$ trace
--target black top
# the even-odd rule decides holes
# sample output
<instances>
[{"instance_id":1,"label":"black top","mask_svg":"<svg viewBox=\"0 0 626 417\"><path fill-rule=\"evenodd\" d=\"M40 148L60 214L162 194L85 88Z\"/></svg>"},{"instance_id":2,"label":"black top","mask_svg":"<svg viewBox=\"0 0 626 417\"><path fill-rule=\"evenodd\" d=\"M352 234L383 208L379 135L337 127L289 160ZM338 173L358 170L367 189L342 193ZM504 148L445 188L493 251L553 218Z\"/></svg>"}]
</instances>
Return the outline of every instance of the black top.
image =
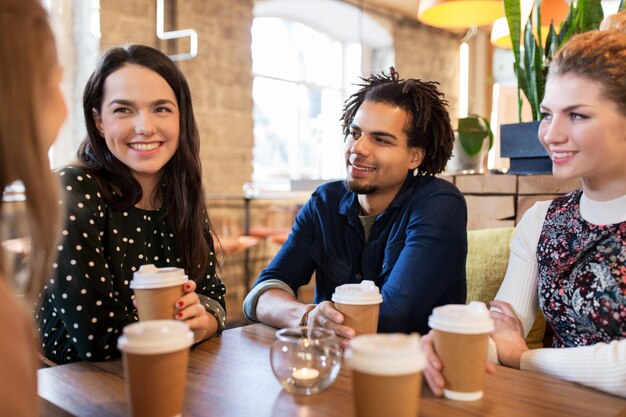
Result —
<instances>
[{"instance_id":1,"label":"black top","mask_svg":"<svg viewBox=\"0 0 626 417\"><path fill-rule=\"evenodd\" d=\"M167 220L162 218L160 210L143 210L135 207L123 210L112 208L103 197L97 181L82 168L66 167L58 172L65 191L65 202L59 202L64 207L67 222L62 233L52 277L44 288L36 314L42 341L42 353L55 363L66 363L81 360L105 360L119 355L116 347L117 339L125 325L138 320L133 302L134 294L129 285L134 273L143 264L153 264L159 267L171 266L182 267L176 243L177 238ZM225 287L217 275L215 253L211 251L208 267L196 290L204 307L216 316L220 331L225 324Z\"/></svg>"}]
</instances>

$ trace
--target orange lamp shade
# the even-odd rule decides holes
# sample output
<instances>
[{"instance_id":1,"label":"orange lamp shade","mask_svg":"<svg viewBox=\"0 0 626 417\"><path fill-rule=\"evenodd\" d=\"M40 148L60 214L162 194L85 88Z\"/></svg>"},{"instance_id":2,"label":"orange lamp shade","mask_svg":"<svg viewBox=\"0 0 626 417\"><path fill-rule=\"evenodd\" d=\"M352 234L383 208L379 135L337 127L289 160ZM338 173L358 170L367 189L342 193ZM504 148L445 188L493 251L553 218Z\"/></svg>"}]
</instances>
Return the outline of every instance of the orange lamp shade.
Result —
<instances>
[{"instance_id":1,"label":"orange lamp shade","mask_svg":"<svg viewBox=\"0 0 626 417\"><path fill-rule=\"evenodd\" d=\"M553 22L557 33L561 24L565 19L569 11L569 6L565 0L543 0L541 4L541 23L542 45L544 45L549 31L550 22ZM509 34L509 30L505 16L494 21L491 33L491 41L492 45L502 48L511 49L511 42ZM529 17L530 12L532 8L532 3L527 2L522 4L522 28L524 28ZM520 39L523 44L523 34Z\"/></svg>"},{"instance_id":2,"label":"orange lamp shade","mask_svg":"<svg viewBox=\"0 0 626 417\"><path fill-rule=\"evenodd\" d=\"M504 9L502 0L420 0L418 8L418 20L428 25L445 29L456 29L488 25L492 23L497 19L504 16Z\"/></svg>"}]
</instances>

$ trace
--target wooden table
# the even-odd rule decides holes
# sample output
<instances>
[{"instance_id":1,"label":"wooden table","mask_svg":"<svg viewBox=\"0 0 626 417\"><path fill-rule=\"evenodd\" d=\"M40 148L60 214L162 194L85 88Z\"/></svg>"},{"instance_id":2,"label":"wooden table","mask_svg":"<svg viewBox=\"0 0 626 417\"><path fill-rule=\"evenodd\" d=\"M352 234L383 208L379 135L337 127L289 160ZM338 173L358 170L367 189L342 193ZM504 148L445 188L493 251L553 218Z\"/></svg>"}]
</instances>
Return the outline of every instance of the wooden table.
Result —
<instances>
[{"instance_id":1,"label":"wooden table","mask_svg":"<svg viewBox=\"0 0 626 417\"><path fill-rule=\"evenodd\" d=\"M310 397L290 395L284 391L272 373L269 360L269 347L274 338L275 329L259 324L226 330L221 337L207 341L192 351L188 371L185 416L256 417L292 417L297 416L316 417L350 417L356 415L353 404L350 372L344 366L334 384L324 392ZM460 402L434 397L427 387L422 390L419 416L569 416L593 417L608 416L626 416L626 400L575 384L559 380L540 374L499 367L494 375L487 375L484 399L474 402ZM127 416L127 409L121 360L93 363L83 362L39 370L39 393L42 398L42 416L85 416L112 417Z\"/></svg>"}]
</instances>

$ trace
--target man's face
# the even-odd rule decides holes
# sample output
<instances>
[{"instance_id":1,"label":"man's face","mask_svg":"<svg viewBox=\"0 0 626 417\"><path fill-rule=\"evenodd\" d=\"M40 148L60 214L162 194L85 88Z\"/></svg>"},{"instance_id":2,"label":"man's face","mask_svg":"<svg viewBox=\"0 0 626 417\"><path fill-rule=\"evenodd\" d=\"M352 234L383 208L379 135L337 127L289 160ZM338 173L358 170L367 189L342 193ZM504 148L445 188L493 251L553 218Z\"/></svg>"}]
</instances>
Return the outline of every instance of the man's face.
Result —
<instances>
[{"instance_id":1,"label":"man's face","mask_svg":"<svg viewBox=\"0 0 626 417\"><path fill-rule=\"evenodd\" d=\"M347 177L346 182L348 189L358 194L377 195L388 197L390 202L399 191L406 178L409 171L415 169L422 163L424 153L422 149L408 146L408 139L405 129L410 121L410 115L401 108L385 103L366 101L359 108L351 124L350 132L345 141L345 155L347 171Z\"/></svg>"}]
</instances>

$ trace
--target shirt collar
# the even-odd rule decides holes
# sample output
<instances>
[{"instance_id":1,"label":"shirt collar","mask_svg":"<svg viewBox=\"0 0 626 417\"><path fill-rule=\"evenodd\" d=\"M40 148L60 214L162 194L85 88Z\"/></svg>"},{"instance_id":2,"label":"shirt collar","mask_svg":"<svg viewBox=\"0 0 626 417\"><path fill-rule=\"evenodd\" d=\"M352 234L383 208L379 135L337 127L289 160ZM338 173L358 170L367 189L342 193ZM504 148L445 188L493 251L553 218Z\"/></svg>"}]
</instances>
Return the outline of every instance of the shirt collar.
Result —
<instances>
[{"instance_id":1,"label":"shirt collar","mask_svg":"<svg viewBox=\"0 0 626 417\"><path fill-rule=\"evenodd\" d=\"M394 208L403 206L413 193L415 188L419 182L421 177L412 175L412 171L410 171L405 181L400 190L389 206L385 211L386 212ZM348 217L357 217L360 213L360 207L357 196L354 192L348 191L343 197L339 205L339 213Z\"/></svg>"}]
</instances>

